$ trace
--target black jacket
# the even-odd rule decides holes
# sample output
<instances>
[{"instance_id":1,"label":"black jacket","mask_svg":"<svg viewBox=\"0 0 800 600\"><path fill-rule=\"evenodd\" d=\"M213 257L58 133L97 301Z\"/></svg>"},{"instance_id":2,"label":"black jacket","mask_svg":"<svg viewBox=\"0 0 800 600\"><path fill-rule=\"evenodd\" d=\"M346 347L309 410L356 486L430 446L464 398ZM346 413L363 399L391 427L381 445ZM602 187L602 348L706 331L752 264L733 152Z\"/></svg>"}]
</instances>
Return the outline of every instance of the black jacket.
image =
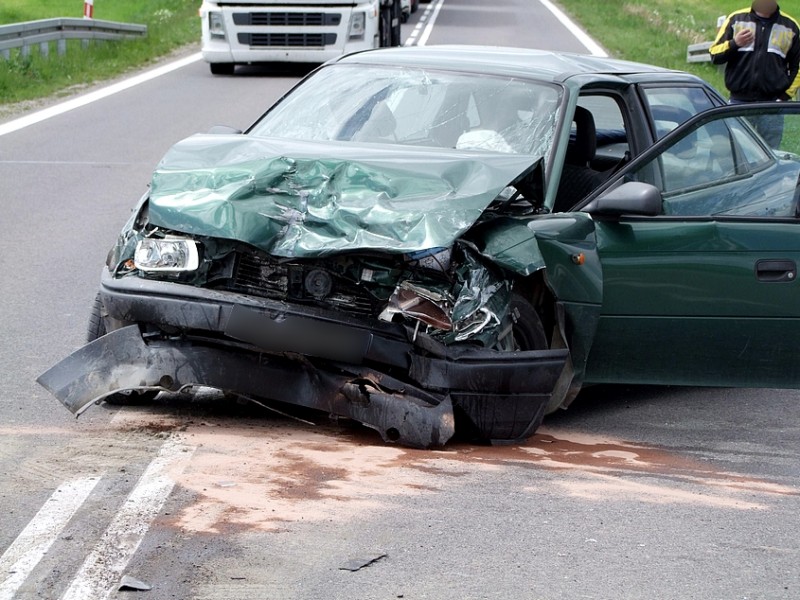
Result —
<instances>
[{"instance_id":1,"label":"black jacket","mask_svg":"<svg viewBox=\"0 0 800 600\"><path fill-rule=\"evenodd\" d=\"M720 30L716 40L710 49L713 64L726 64L725 82L732 99L743 101L765 101L794 99L800 86L800 27L797 21L779 10L769 19L760 19L752 9L743 9L730 15ZM749 47L739 48L733 40L735 33L745 28L753 29L756 41Z\"/></svg>"}]
</instances>

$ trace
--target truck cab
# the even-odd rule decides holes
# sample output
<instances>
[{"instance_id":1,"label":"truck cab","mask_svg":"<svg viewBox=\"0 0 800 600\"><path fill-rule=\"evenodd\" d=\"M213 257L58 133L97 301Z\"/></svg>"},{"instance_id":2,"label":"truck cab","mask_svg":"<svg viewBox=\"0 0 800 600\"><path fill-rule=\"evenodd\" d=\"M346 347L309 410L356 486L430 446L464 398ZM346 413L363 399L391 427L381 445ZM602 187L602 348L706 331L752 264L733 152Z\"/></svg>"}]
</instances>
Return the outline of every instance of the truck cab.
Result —
<instances>
[{"instance_id":1,"label":"truck cab","mask_svg":"<svg viewBox=\"0 0 800 600\"><path fill-rule=\"evenodd\" d=\"M202 54L214 75L232 75L237 64L281 62L321 63L347 53L374 48L400 45L400 25L402 18L402 0L238 0L234 3L221 0L205 0L200 9L202 25Z\"/></svg>"}]
</instances>

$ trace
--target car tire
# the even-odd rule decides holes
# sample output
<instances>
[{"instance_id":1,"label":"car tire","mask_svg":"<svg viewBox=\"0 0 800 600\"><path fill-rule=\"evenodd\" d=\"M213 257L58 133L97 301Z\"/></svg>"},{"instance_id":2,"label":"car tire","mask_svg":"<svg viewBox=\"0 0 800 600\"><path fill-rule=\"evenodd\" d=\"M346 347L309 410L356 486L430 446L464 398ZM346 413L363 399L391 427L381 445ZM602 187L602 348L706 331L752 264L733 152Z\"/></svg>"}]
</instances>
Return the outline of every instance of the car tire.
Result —
<instances>
[{"instance_id":1,"label":"car tire","mask_svg":"<svg viewBox=\"0 0 800 600\"><path fill-rule=\"evenodd\" d=\"M459 437L474 442L502 445L522 442L531 436L542 422L546 405L511 396L504 398L494 396L466 395L462 397L454 395L454 413L456 421L456 431ZM511 332L503 340L499 340L494 349L507 352L543 350L548 348L547 337L540 317L535 308L519 294L512 294L507 320L503 325L510 325Z\"/></svg>"},{"instance_id":2,"label":"car tire","mask_svg":"<svg viewBox=\"0 0 800 600\"><path fill-rule=\"evenodd\" d=\"M209 63L210 72L214 75L233 75L235 70L235 63Z\"/></svg>"},{"instance_id":3,"label":"car tire","mask_svg":"<svg viewBox=\"0 0 800 600\"><path fill-rule=\"evenodd\" d=\"M105 335L108 333L104 318L105 310L99 292L94 299L88 323L87 332L87 342L91 342ZM112 405L131 406L147 404L151 403L160 392L147 389L146 391L139 391L121 392L105 397L104 401L108 404Z\"/></svg>"},{"instance_id":4,"label":"car tire","mask_svg":"<svg viewBox=\"0 0 800 600\"><path fill-rule=\"evenodd\" d=\"M530 351L548 349L547 337L540 317L534 307L519 294L513 293L510 300L507 318L510 322L511 328L510 334L504 340L499 340L496 349L511 351Z\"/></svg>"}]
</instances>

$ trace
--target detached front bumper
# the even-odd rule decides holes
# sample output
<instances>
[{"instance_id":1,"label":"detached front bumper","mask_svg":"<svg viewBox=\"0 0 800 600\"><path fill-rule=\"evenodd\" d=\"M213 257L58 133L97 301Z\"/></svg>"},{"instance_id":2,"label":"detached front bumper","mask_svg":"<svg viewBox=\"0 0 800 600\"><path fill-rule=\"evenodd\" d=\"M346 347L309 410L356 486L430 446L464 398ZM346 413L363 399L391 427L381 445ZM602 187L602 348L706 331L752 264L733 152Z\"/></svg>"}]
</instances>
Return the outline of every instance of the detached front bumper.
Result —
<instances>
[{"instance_id":1,"label":"detached front bumper","mask_svg":"<svg viewBox=\"0 0 800 600\"><path fill-rule=\"evenodd\" d=\"M502 352L471 348L449 348L421 334L414 342L402 326L386 323L369 323L331 311L287 304L246 295L136 278L113 279L104 271L100 294L111 321L126 325L78 349L37 379L76 415L107 395L126 390L177 390L195 386L207 386L231 392L320 410L360 422L378 431L384 440L414 447L442 446L453 436L457 420L474 436L503 443L527 438L536 429L568 363L568 351ZM171 334L150 336L142 325L154 325Z\"/></svg>"}]
</instances>

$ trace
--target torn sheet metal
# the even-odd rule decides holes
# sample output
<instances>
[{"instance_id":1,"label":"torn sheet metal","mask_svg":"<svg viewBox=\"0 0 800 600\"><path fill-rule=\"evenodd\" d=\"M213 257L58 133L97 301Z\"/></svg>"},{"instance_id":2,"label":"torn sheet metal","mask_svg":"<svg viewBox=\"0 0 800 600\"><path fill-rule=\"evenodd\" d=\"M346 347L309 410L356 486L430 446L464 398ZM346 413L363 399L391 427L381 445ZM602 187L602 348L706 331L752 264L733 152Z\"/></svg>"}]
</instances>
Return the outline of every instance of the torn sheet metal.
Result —
<instances>
[{"instance_id":1,"label":"torn sheet metal","mask_svg":"<svg viewBox=\"0 0 800 600\"><path fill-rule=\"evenodd\" d=\"M496 341L499 328L507 313L511 290L511 284L488 268L472 255L472 251L466 244L462 246L463 264L456 269L454 282L423 283L407 280L400 282L379 317L383 321L391 321L398 315L424 325L426 333L447 344L466 341L477 342L486 347L492 346Z\"/></svg>"},{"instance_id":2,"label":"torn sheet metal","mask_svg":"<svg viewBox=\"0 0 800 600\"><path fill-rule=\"evenodd\" d=\"M362 376L349 375L341 370L327 371L316 368L308 360L294 360L286 356L235 352L198 344L161 341L145 343L136 325L111 332L82 347L40 376L37 381L77 416L101 398L121 390L148 389L175 391L203 386L257 396L270 389L269 397L273 400L320 410L332 415L352 419L378 431L384 440L418 448L444 445L454 434L455 427L452 402L446 394L434 395L379 375L381 386L370 383Z\"/></svg>"},{"instance_id":3,"label":"torn sheet metal","mask_svg":"<svg viewBox=\"0 0 800 600\"><path fill-rule=\"evenodd\" d=\"M541 157L465 152L449 149L256 138L245 136L196 135L174 145L153 175L149 208L150 224L194 235L240 240L279 257L315 257L342 251L371 250L404 253L451 246L453 241L470 228L502 190Z\"/></svg>"}]
</instances>

